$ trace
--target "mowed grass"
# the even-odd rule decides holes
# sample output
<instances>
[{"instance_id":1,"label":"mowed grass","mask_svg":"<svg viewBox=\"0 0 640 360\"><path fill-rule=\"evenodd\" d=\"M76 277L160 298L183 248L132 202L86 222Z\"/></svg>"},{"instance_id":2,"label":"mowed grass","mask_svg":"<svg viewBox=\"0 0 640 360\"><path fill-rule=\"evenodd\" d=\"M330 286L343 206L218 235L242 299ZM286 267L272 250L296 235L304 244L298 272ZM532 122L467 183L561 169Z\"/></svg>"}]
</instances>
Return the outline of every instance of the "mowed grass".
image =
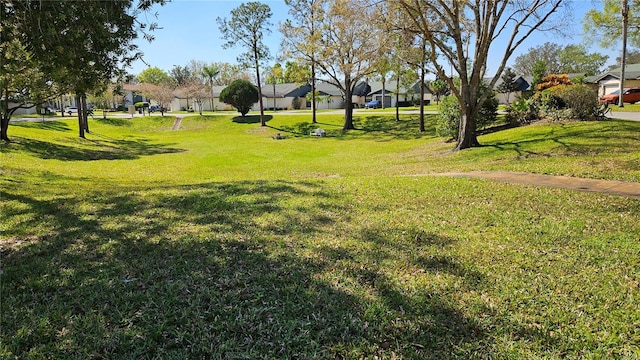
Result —
<instances>
[{"instance_id":1,"label":"mowed grass","mask_svg":"<svg viewBox=\"0 0 640 360\"><path fill-rule=\"evenodd\" d=\"M180 130L172 131L173 117L94 120L86 140L78 138L74 120L11 124L13 143L0 145L0 192L1 280L0 358L208 359L213 358L325 359L562 358L640 358L640 242L640 201L621 197L548 188L497 183L482 180L427 176L434 173L474 170L511 170L637 181L639 154L637 147L640 124L620 121L542 124L480 136L484 147L451 153L452 144L434 135L433 117L428 118L427 133L419 133L416 115L404 115L400 123L384 113L370 113L358 118L358 130L342 133L340 115L323 114L318 125L309 125L309 115L275 114L263 129L256 117L209 116L184 118ZM325 139L307 136L316 126L328 130ZM272 139L278 132L286 139Z\"/></svg>"}]
</instances>

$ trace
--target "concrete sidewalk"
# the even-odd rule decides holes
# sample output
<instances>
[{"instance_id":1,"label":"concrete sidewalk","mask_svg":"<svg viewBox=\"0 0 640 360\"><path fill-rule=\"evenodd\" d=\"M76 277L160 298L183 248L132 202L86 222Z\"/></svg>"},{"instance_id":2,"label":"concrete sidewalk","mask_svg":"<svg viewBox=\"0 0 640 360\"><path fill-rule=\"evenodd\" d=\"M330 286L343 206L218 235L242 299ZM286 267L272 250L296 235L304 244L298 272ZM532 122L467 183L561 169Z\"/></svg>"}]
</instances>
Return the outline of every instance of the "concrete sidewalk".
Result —
<instances>
[{"instance_id":1,"label":"concrete sidewalk","mask_svg":"<svg viewBox=\"0 0 640 360\"><path fill-rule=\"evenodd\" d=\"M589 179L564 176L543 175L539 174L510 172L496 171L474 171L470 172L458 172L435 174L439 176L460 177L481 178L502 182L524 184L538 186L552 187L583 191L602 193L640 199L640 183L627 182L610 180Z\"/></svg>"},{"instance_id":2,"label":"concrete sidewalk","mask_svg":"<svg viewBox=\"0 0 640 360\"><path fill-rule=\"evenodd\" d=\"M608 118L635 121L640 121L640 113L638 112L623 112L619 111L613 112L613 111L608 114L607 115Z\"/></svg>"}]
</instances>

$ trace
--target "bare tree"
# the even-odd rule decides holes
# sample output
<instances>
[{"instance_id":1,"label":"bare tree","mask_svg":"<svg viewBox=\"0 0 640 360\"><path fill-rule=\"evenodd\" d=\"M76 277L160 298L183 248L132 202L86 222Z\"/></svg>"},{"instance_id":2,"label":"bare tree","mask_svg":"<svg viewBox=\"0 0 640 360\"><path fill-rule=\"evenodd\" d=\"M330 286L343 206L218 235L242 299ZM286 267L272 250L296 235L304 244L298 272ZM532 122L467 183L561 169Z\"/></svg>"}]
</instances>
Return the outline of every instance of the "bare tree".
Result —
<instances>
[{"instance_id":1,"label":"bare tree","mask_svg":"<svg viewBox=\"0 0 640 360\"><path fill-rule=\"evenodd\" d=\"M160 107L161 115L164 116L165 110L174 98L173 89L169 84L165 82L158 85L145 83L140 84L140 89L142 94L146 97L150 99L155 101Z\"/></svg>"},{"instance_id":2,"label":"bare tree","mask_svg":"<svg viewBox=\"0 0 640 360\"><path fill-rule=\"evenodd\" d=\"M373 34L375 27L371 26L368 17L374 9L368 6L366 0L335 0L330 6L322 28L322 36L320 42L322 46L318 54L317 64L320 69L328 78L327 82L337 87L342 92L345 108L345 116L343 130L355 129L353 121L353 110L352 95L359 82L367 76L373 73L372 62L380 47L385 45L378 42L378 38Z\"/></svg>"},{"instance_id":3,"label":"bare tree","mask_svg":"<svg viewBox=\"0 0 640 360\"><path fill-rule=\"evenodd\" d=\"M429 56L438 77L446 81L460 106L461 114L459 133L456 149L459 150L479 145L476 134L477 114L490 93L478 91L485 75L490 51L497 38L504 38L506 42L494 76L489 82L488 87L493 88L505 67L507 61L521 44L536 31L550 29L544 25L561 7L563 0L397 0L409 22L405 28L422 35L427 42ZM445 70L450 65L458 75L457 79L448 76Z\"/></svg>"},{"instance_id":4,"label":"bare tree","mask_svg":"<svg viewBox=\"0 0 640 360\"><path fill-rule=\"evenodd\" d=\"M285 54L291 54L302 62L311 64L311 91L312 117L312 123L316 123L316 75L316 64L320 45L321 27L324 19L326 0L285 0L285 2L290 8L289 13L293 19L287 19L280 27L280 31L284 35L281 46Z\"/></svg>"}]
</instances>

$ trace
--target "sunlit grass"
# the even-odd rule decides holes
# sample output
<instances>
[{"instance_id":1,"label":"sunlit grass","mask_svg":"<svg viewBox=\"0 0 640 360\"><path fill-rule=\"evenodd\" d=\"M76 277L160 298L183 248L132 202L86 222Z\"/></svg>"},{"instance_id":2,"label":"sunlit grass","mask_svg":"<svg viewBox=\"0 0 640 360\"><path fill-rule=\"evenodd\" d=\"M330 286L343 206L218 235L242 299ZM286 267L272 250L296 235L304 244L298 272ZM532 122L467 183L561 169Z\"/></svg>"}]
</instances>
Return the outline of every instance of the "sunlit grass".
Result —
<instances>
[{"instance_id":1,"label":"sunlit grass","mask_svg":"<svg viewBox=\"0 0 640 360\"><path fill-rule=\"evenodd\" d=\"M393 116L373 113L357 118L358 130L342 133L340 114L322 114L318 124L310 124L310 114L271 116L265 129L256 117L221 115L185 117L179 130L172 130L173 117L93 120L86 140L78 138L75 120L11 124L13 143L0 145L0 207L1 281L0 358L161 358L165 359L236 358L405 358L409 359L478 358L639 358L640 223L640 201L620 197L468 179L409 175L471 170L508 170L633 180L638 177L638 123L617 121L542 124L483 135L480 140L484 147L451 153L452 144L434 135L433 117L428 117L427 133L419 133L416 115L408 114L397 124ZM308 131L319 126L327 131L327 138L310 137Z\"/></svg>"}]
</instances>

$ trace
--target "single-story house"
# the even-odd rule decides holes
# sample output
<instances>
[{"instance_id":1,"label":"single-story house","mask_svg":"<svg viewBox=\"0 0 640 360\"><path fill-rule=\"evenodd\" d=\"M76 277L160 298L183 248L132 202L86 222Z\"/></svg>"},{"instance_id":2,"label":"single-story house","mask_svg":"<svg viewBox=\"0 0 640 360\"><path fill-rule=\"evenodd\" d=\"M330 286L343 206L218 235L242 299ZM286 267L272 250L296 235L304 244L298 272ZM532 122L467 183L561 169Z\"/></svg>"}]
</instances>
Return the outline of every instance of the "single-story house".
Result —
<instances>
[{"instance_id":1,"label":"single-story house","mask_svg":"<svg viewBox=\"0 0 640 360\"><path fill-rule=\"evenodd\" d=\"M397 80L391 80L386 82L383 89L382 82L378 81L370 82L371 90L367 97L366 101L377 100L383 102L384 97L384 108L391 108L396 106L396 102ZM397 100L400 102L411 102L420 98L420 83L418 82L409 87L399 86L399 95ZM430 102L433 97L428 87L425 87L424 100Z\"/></svg>"},{"instance_id":2,"label":"single-story house","mask_svg":"<svg viewBox=\"0 0 640 360\"><path fill-rule=\"evenodd\" d=\"M316 81L316 88L317 90L323 98L323 101L318 103L318 109L338 109L342 108L344 104L343 95L341 91L334 85L327 83L323 81ZM311 88L309 85L309 92Z\"/></svg>"},{"instance_id":3,"label":"single-story house","mask_svg":"<svg viewBox=\"0 0 640 360\"><path fill-rule=\"evenodd\" d=\"M139 84L124 84L122 88L124 95L125 106L132 105L137 102L148 101L141 93L141 89Z\"/></svg>"},{"instance_id":4,"label":"single-story house","mask_svg":"<svg viewBox=\"0 0 640 360\"><path fill-rule=\"evenodd\" d=\"M310 84L300 85L292 83L286 83L284 84L266 84L262 86L263 105L265 109L294 109L293 101L297 98L300 102L300 108L304 109L312 107L310 103L306 98L307 94L312 90ZM342 92L335 86L324 81L320 80L316 82L316 89L321 97L318 103L318 109L336 109L343 108L344 102ZM352 100L356 106L363 107L366 101L368 101L377 94L372 94L372 86L367 82L362 82L355 87ZM175 97L171 104L171 109L185 109L192 108L196 111L199 111L198 104L194 102L192 98L188 98L184 91L177 89L174 93ZM213 96L213 105L216 110L232 110L231 106L220 101L220 94L226 86L214 86L212 94ZM211 96L207 96L202 103L202 110L208 111L211 110ZM255 103L251 110L259 111L259 103ZM403 102L410 95L406 95L401 98ZM393 87L396 83L390 82Z\"/></svg>"},{"instance_id":5,"label":"single-story house","mask_svg":"<svg viewBox=\"0 0 640 360\"><path fill-rule=\"evenodd\" d=\"M620 83L620 75L621 67L617 67L601 74L595 76L587 77L586 82L597 85L598 91L598 96L609 94L619 89ZM629 64L625 66L625 75L624 86L625 88L632 87L640 87L640 64Z\"/></svg>"},{"instance_id":6,"label":"single-story house","mask_svg":"<svg viewBox=\"0 0 640 360\"><path fill-rule=\"evenodd\" d=\"M310 90L310 86L307 92L301 91L302 87L293 83L286 83L282 84L269 84L262 86L263 105L266 110L277 110L284 109L291 110L295 108L293 103L296 98L300 100L300 108L306 108L307 106L305 96Z\"/></svg>"},{"instance_id":7,"label":"single-story house","mask_svg":"<svg viewBox=\"0 0 640 360\"><path fill-rule=\"evenodd\" d=\"M533 83L533 76L518 76L513 80L516 86L516 90L510 93L501 93L497 91L500 85L504 82L501 76L498 80L494 86L494 88L499 104L506 104L512 102L520 96L523 92L532 90L531 84ZM491 80L488 78L487 82Z\"/></svg>"},{"instance_id":8,"label":"single-story house","mask_svg":"<svg viewBox=\"0 0 640 360\"><path fill-rule=\"evenodd\" d=\"M213 86L212 90L206 89L207 96L203 100L201 105L202 107L202 111L212 111L212 104L211 100L213 95L213 106L215 110L231 110L232 106L220 101L220 94L226 86ZM183 90L177 89L173 91L174 98L170 105L171 109L179 110L192 108L195 111L200 111L199 106L193 99L188 97Z\"/></svg>"}]
</instances>

